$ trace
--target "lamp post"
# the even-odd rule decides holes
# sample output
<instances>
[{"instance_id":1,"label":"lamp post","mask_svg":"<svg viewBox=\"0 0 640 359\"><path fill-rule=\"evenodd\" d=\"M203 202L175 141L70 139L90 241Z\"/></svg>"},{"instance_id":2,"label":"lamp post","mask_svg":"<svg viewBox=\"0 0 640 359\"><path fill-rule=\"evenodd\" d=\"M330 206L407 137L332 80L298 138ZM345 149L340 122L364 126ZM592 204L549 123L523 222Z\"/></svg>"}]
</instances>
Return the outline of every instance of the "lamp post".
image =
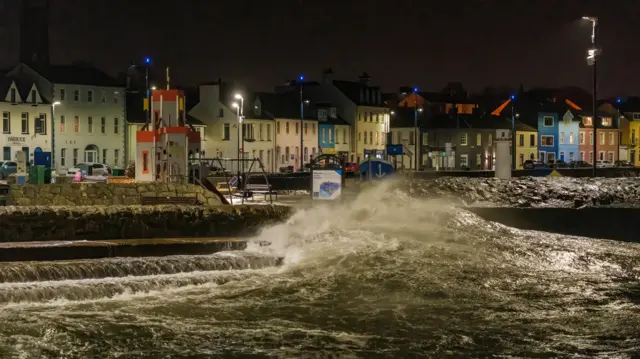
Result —
<instances>
[{"instance_id":1,"label":"lamp post","mask_svg":"<svg viewBox=\"0 0 640 359\"><path fill-rule=\"evenodd\" d=\"M515 95L511 95L510 97L511 103L511 121L512 127L511 132L512 142L511 146L512 148L511 152L512 162L512 169L515 170L517 169L516 154L516 142L515 119Z\"/></svg>"},{"instance_id":2,"label":"lamp post","mask_svg":"<svg viewBox=\"0 0 640 359\"><path fill-rule=\"evenodd\" d=\"M151 64L151 58L149 57L145 57L144 59L145 77L145 87L147 103L147 121L150 122L151 120L151 90L149 82L149 68ZM155 124L153 124L152 129L155 129Z\"/></svg>"},{"instance_id":3,"label":"lamp post","mask_svg":"<svg viewBox=\"0 0 640 359\"><path fill-rule=\"evenodd\" d=\"M57 168L55 160L55 107L61 104L61 102L60 101L56 101L52 103L51 108L51 158L52 166L55 170Z\"/></svg>"},{"instance_id":4,"label":"lamp post","mask_svg":"<svg viewBox=\"0 0 640 359\"><path fill-rule=\"evenodd\" d=\"M300 158L300 164L299 171L302 171L304 168L304 164L302 152L303 150L303 127L304 109L304 105L305 101L303 101L303 84L304 76L301 75L299 78L300 82L300 88L299 92L300 102L300 148L298 154Z\"/></svg>"},{"instance_id":5,"label":"lamp post","mask_svg":"<svg viewBox=\"0 0 640 359\"><path fill-rule=\"evenodd\" d=\"M597 167L597 141L598 143L597 132L598 123L597 114L597 65L596 59L600 51L597 47L596 36L597 30L598 18L596 17L584 16L583 19L591 22L592 26L591 42L592 46L588 51L587 61L588 65L592 66L593 86L593 113L592 117L593 129L593 139L594 137L593 146L593 177L596 177Z\"/></svg>"},{"instance_id":6,"label":"lamp post","mask_svg":"<svg viewBox=\"0 0 640 359\"><path fill-rule=\"evenodd\" d=\"M235 94L235 99L240 100L240 104L234 102L234 106L237 110L238 128L238 158L241 159L240 163L242 163L242 174L244 174L244 132L242 128L243 124L243 114L244 100L243 96L239 94ZM240 166L238 166L238 171L240 174Z\"/></svg>"},{"instance_id":7,"label":"lamp post","mask_svg":"<svg viewBox=\"0 0 640 359\"><path fill-rule=\"evenodd\" d=\"M418 107L417 101L418 91L418 87L414 88L414 171L417 171L418 165L418 153L417 149L418 147L417 143L418 139L418 110L417 105Z\"/></svg>"}]
</instances>

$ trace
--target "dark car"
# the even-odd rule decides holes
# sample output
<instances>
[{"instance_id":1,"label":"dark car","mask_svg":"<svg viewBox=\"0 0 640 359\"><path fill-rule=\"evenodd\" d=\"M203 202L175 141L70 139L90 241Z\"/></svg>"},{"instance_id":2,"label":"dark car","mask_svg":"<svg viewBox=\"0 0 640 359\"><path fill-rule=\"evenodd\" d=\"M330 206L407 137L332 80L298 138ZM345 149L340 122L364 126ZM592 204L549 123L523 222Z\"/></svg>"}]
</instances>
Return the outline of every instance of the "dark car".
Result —
<instances>
[{"instance_id":1,"label":"dark car","mask_svg":"<svg viewBox=\"0 0 640 359\"><path fill-rule=\"evenodd\" d=\"M539 169L548 167L543 163L543 162L531 160L526 160L523 164L523 169Z\"/></svg>"},{"instance_id":2,"label":"dark car","mask_svg":"<svg viewBox=\"0 0 640 359\"><path fill-rule=\"evenodd\" d=\"M571 161L569 165L570 168L592 168L593 166L593 165L585 161Z\"/></svg>"},{"instance_id":3,"label":"dark car","mask_svg":"<svg viewBox=\"0 0 640 359\"><path fill-rule=\"evenodd\" d=\"M619 161L615 161L614 164L615 167L634 167L633 164L628 161L624 160L617 160Z\"/></svg>"},{"instance_id":4,"label":"dark car","mask_svg":"<svg viewBox=\"0 0 640 359\"><path fill-rule=\"evenodd\" d=\"M348 162L346 163L345 164L345 172L348 173L353 173L358 172L359 168L358 164L352 162Z\"/></svg>"},{"instance_id":5,"label":"dark car","mask_svg":"<svg viewBox=\"0 0 640 359\"><path fill-rule=\"evenodd\" d=\"M565 160L560 159L558 160L552 160L546 165L550 168L569 168L569 164L564 161Z\"/></svg>"}]
</instances>

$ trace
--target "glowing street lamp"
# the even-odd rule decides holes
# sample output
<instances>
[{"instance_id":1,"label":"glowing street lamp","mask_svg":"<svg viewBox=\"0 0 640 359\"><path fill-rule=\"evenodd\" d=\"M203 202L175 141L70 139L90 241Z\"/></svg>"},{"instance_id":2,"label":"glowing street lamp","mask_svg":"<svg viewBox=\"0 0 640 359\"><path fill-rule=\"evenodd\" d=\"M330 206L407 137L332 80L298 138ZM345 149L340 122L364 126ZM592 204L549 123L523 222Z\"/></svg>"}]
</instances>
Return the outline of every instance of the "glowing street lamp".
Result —
<instances>
[{"instance_id":1,"label":"glowing street lamp","mask_svg":"<svg viewBox=\"0 0 640 359\"><path fill-rule=\"evenodd\" d=\"M55 154L56 153L55 146L55 107L61 105L61 101L56 101L51 104L51 160L53 169L56 169Z\"/></svg>"},{"instance_id":2,"label":"glowing street lamp","mask_svg":"<svg viewBox=\"0 0 640 359\"><path fill-rule=\"evenodd\" d=\"M592 46L588 51L587 62L589 66L592 66L593 82L593 111L592 118L594 138L593 145L593 176L596 177L597 165L596 155L598 155L597 148L597 129L598 125L597 108L597 68L596 64L597 56L600 54L601 50L597 48L597 44L596 37L597 33L598 17L583 16L583 20L590 21L592 26L591 41Z\"/></svg>"}]
</instances>

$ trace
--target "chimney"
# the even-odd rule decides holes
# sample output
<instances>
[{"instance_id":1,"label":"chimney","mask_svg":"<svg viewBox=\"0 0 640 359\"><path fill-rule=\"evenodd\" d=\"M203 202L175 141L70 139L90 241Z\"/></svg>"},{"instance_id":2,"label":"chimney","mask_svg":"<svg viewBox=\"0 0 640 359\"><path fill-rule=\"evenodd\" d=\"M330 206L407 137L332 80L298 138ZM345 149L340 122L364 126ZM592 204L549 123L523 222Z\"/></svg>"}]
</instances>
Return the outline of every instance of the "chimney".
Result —
<instances>
[{"instance_id":1,"label":"chimney","mask_svg":"<svg viewBox=\"0 0 640 359\"><path fill-rule=\"evenodd\" d=\"M371 79L367 72L363 72L359 77L359 83L363 85L369 85Z\"/></svg>"},{"instance_id":2,"label":"chimney","mask_svg":"<svg viewBox=\"0 0 640 359\"><path fill-rule=\"evenodd\" d=\"M331 68L327 68L323 70L322 77L322 83L324 84L328 84L332 82L334 73L332 69Z\"/></svg>"}]
</instances>

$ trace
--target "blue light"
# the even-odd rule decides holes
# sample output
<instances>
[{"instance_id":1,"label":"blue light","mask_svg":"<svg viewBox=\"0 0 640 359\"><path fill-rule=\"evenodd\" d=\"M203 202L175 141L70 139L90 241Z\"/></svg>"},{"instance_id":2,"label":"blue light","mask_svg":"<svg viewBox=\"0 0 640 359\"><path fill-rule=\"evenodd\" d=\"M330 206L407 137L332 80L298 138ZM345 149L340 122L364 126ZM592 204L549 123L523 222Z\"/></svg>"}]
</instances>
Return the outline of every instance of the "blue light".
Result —
<instances>
[{"instance_id":1,"label":"blue light","mask_svg":"<svg viewBox=\"0 0 640 359\"><path fill-rule=\"evenodd\" d=\"M144 61L146 64L150 64L151 60L149 57L145 57Z\"/></svg>"},{"instance_id":2,"label":"blue light","mask_svg":"<svg viewBox=\"0 0 640 359\"><path fill-rule=\"evenodd\" d=\"M418 92L418 88L416 87L412 90L417 93Z\"/></svg>"},{"instance_id":3,"label":"blue light","mask_svg":"<svg viewBox=\"0 0 640 359\"><path fill-rule=\"evenodd\" d=\"M304 80L304 76L302 75L301 74L299 78L301 82L302 81Z\"/></svg>"},{"instance_id":4,"label":"blue light","mask_svg":"<svg viewBox=\"0 0 640 359\"><path fill-rule=\"evenodd\" d=\"M515 100L515 95L511 95L510 98L511 100Z\"/></svg>"},{"instance_id":5,"label":"blue light","mask_svg":"<svg viewBox=\"0 0 640 359\"><path fill-rule=\"evenodd\" d=\"M619 103L621 102L621 99L619 98L617 98L616 102Z\"/></svg>"}]
</instances>

